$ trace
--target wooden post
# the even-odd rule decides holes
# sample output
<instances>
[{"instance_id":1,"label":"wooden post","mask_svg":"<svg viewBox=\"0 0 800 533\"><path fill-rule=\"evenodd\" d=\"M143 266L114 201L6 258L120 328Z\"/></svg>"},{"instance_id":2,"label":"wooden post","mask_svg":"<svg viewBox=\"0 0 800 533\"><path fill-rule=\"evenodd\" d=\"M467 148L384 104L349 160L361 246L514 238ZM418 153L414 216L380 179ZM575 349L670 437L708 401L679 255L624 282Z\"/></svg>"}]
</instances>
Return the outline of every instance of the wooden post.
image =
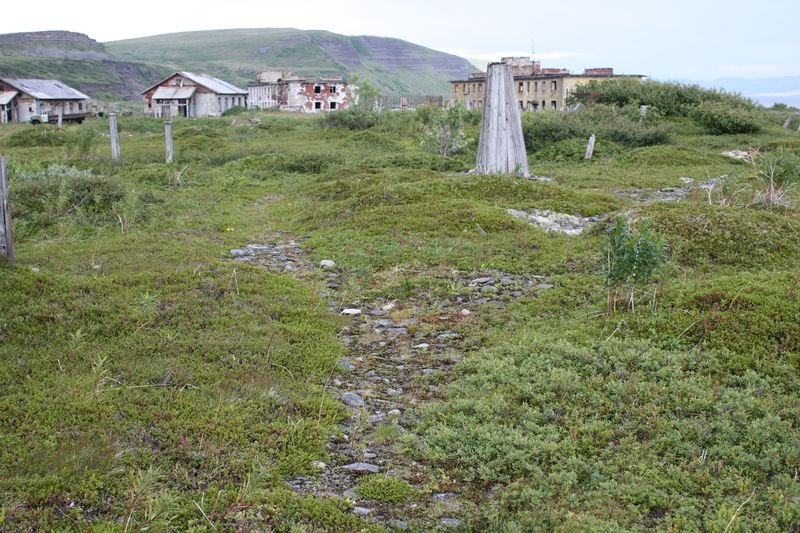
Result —
<instances>
[{"instance_id":1,"label":"wooden post","mask_svg":"<svg viewBox=\"0 0 800 533\"><path fill-rule=\"evenodd\" d=\"M11 217L8 196L7 166L5 158L0 155L0 257L4 257L10 261L14 261L14 252L12 232Z\"/></svg>"},{"instance_id":2,"label":"wooden post","mask_svg":"<svg viewBox=\"0 0 800 533\"><path fill-rule=\"evenodd\" d=\"M168 164L173 162L173 146L172 125L172 121L167 119L164 123L165 127L165 139L166 157L166 161Z\"/></svg>"},{"instance_id":3,"label":"wooden post","mask_svg":"<svg viewBox=\"0 0 800 533\"><path fill-rule=\"evenodd\" d=\"M526 177L530 176L521 123L521 112L515 95L513 75L511 66L505 63L492 63L488 65L486 87L477 158L477 173L482 174L514 174Z\"/></svg>"},{"instance_id":4,"label":"wooden post","mask_svg":"<svg viewBox=\"0 0 800 533\"><path fill-rule=\"evenodd\" d=\"M59 106L58 113L58 127L61 128L63 127L63 105Z\"/></svg>"},{"instance_id":5,"label":"wooden post","mask_svg":"<svg viewBox=\"0 0 800 533\"><path fill-rule=\"evenodd\" d=\"M793 113L788 116L783 125L784 130L789 128L791 123L794 116L794 114Z\"/></svg>"},{"instance_id":6,"label":"wooden post","mask_svg":"<svg viewBox=\"0 0 800 533\"><path fill-rule=\"evenodd\" d=\"M115 161L119 161L121 155L116 113L111 112L113 113L109 113L109 119L110 135L111 143L112 159Z\"/></svg>"},{"instance_id":7,"label":"wooden post","mask_svg":"<svg viewBox=\"0 0 800 533\"><path fill-rule=\"evenodd\" d=\"M596 140L595 134L592 134L589 138L585 154L585 160L591 160L592 158Z\"/></svg>"}]
</instances>

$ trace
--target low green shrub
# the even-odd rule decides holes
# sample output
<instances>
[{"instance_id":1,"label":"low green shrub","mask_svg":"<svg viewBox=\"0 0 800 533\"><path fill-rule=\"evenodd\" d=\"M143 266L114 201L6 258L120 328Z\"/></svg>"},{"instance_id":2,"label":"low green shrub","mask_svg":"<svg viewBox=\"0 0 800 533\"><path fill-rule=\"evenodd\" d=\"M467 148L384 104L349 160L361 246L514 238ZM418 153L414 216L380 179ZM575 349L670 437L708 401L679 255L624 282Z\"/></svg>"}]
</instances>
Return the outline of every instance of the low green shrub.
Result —
<instances>
[{"instance_id":1,"label":"low green shrub","mask_svg":"<svg viewBox=\"0 0 800 533\"><path fill-rule=\"evenodd\" d=\"M594 102L614 105L619 107L647 105L653 108L650 112L656 111L668 116L687 116L692 108L706 102L716 102L751 110L754 106L752 101L738 94L712 89L706 89L699 86L657 81L619 78L621 79L593 80L580 86L573 96L573 100L587 103L594 96Z\"/></svg>"},{"instance_id":2,"label":"low green shrub","mask_svg":"<svg viewBox=\"0 0 800 533\"><path fill-rule=\"evenodd\" d=\"M739 107L735 107L727 103L719 102L703 102L691 109L689 113L692 119L709 133L718 134L754 133L760 131L761 127L756 116L752 111Z\"/></svg>"},{"instance_id":3,"label":"low green shrub","mask_svg":"<svg viewBox=\"0 0 800 533\"><path fill-rule=\"evenodd\" d=\"M358 109L348 109L334 112L325 113L321 122L323 127L332 128L340 128L354 130L365 130L377 125L380 119L380 115L375 112Z\"/></svg>"},{"instance_id":4,"label":"low green shrub","mask_svg":"<svg viewBox=\"0 0 800 533\"><path fill-rule=\"evenodd\" d=\"M69 136L66 130L47 126L36 127L31 126L8 136L2 144L7 147L32 147L63 146L68 142Z\"/></svg>"},{"instance_id":5,"label":"low green shrub","mask_svg":"<svg viewBox=\"0 0 800 533\"><path fill-rule=\"evenodd\" d=\"M86 221L99 221L113 218L113 206L125 197L125 192L118 183L107 178L96 176L77 176L40 179L13 182L11 193L12 216L40 228L53 224L62 217L76 217Z\"/></svg>"},{"instance_id":6,"label":"low green shrub","mask_svg":"<svg viewBox=\"0 0 800 533\"><path fill-rule=\"evenodd\" d=\"M416 492L414 488L405 480L380 474L367 476L361 480L355 489L356 494L365 499L387 502L401 502L406 501L412 497Z\"/></svg>"},{"instance_id":7,"label":"low green shrub","mask_svg":"<svg viewBox=\"0 0 800 533\"><path fill-rule=\"evenodd\" d=\"M467 136L464 130L467 112L462 105L453 105L446 109L427 109L420 117L423 124L422 144L430 151L446 157L452 156L464 150L471 141Z\"/></svg>"},{"instance_id":8,"label":"low green shrub","mask_svg":"<svg viewBox=\"0 0 800 533\"><path fill-rule=\"evenodd\" d=\"M527 113L523 114L523 133L528 153L538 153L553 144L571 139L582 140L585 149L586 143L590 135L595 134L599 144L607 140L628 147L639 147L670 143L670 130L656 119L649 121L640 121L637 114L632 113L630 109L622 109L606 106L595 106L578 113L563 113L559 112Z\"/></svg>"},{"instance_id":9,"label":"low green shrub","mask_svg":"<svg viewBox=\"0 0 800 533\"><path fill-rule=\"evenodd\" d=\"M240 107L234 107L227 110L222 113L222 117L236 116L244 114L248 112L247 108L239 106Z\"/></svg>"}]
</instances>

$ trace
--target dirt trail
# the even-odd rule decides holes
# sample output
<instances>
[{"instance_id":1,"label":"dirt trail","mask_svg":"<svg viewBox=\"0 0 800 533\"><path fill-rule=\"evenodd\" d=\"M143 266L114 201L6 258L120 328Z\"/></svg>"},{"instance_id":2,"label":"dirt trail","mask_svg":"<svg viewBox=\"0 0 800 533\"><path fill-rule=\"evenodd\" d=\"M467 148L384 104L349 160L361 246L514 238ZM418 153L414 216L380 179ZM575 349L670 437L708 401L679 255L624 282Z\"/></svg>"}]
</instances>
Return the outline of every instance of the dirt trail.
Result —
<instances>
[{"instance_id":1,"label":"dirt trail","mask_svg":"<svg viewBox=\"0 0 800 533\"><path fill-rule=\"evenodd\" d=\"M430 273L451 287L444 298L435 298L422 291L412 291L409 297L390 301L381 299L371 301L349 300L337 293L346 282L335 266L319 267L304 254L300 240L274 233L262 243L230 251L236 260L278 272L287 273L320 286L331 312L351 317L350 323L341 330L340 337L349 352L339 363L343 373L325 387L348 408L349 417L340 424L340 434L332 435L327 445L329 456L328 464L318 463L319 475L315 477L296 476L286 481L297 494L347 498L353 502L352 512L395 529L443 527L460 527L463 507L478 504L469 502L470 495L456 485L434 494L422 490L412 501L395 504L362 499L354 490L363 475L379 473L404 479L419 489L430 480L428 466L416 460L399 445L398 436L403 430L413 432L416 421L415 409L439 396L451 379L453 365L462 358L466 347L459 331L482 313L490 313L517 298L534 296L537 292L554 288L541 276L520 276L493 270L479 273L448 271Z\"/></svg>"}]
</instances>

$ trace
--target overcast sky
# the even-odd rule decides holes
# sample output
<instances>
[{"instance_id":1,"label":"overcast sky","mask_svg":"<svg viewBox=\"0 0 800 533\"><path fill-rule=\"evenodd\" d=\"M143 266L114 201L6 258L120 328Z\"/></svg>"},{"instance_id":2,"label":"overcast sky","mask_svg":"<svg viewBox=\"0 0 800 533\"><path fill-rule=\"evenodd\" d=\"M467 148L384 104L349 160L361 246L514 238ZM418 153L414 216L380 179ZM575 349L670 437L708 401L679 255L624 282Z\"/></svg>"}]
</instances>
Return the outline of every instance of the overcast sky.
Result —
<instances>
[{"instance_id":1,"label":"overcast sky","mask_svg":"<svg viewBox=\"0 0 800 533\"><path fill-rule=\"evenodd\" d=\"M383 1L379 0L231 1L190 0L118 2L103 0L38 0L32 10L0 18L0 33L61 29L85 33L101 42L166 33L209 29L286 27L327 30L348 35L373 35L395 37L481 62L496 59L503 55L529 55L532 50L545 67L565 67L577 71L587 67L614 67L617 72L643 74L660 79L684 79L707 80L725 77L775 77L800 75L800 0L676 0L654 2L646 0L566 0L542 3L532 0L463 0L451 2L428 0Z\"/></svg>"}]
</instances>

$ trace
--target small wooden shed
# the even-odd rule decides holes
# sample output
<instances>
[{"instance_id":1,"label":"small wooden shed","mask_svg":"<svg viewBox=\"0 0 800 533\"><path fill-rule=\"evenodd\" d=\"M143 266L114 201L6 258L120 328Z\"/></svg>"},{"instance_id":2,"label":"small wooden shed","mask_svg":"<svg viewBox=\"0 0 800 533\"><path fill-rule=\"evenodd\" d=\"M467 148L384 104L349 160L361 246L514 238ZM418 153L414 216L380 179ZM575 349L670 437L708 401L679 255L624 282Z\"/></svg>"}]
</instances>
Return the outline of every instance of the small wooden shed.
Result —
<instances>
[{"instance_id":1,"label":"small wooden shed","mask_svg":"<svg viewBox=\"0 0 800 533\"><path fill-rule=\"evenodd\" d=\"M247 107L248 91L235 86L227 82L205 74L197 74L190 72L182 71L177 72L141 93L144 97L144 112L146 116L166 118L177 117L198 117L217 116L234 107Z\"/></svg>"}]
</instances>

